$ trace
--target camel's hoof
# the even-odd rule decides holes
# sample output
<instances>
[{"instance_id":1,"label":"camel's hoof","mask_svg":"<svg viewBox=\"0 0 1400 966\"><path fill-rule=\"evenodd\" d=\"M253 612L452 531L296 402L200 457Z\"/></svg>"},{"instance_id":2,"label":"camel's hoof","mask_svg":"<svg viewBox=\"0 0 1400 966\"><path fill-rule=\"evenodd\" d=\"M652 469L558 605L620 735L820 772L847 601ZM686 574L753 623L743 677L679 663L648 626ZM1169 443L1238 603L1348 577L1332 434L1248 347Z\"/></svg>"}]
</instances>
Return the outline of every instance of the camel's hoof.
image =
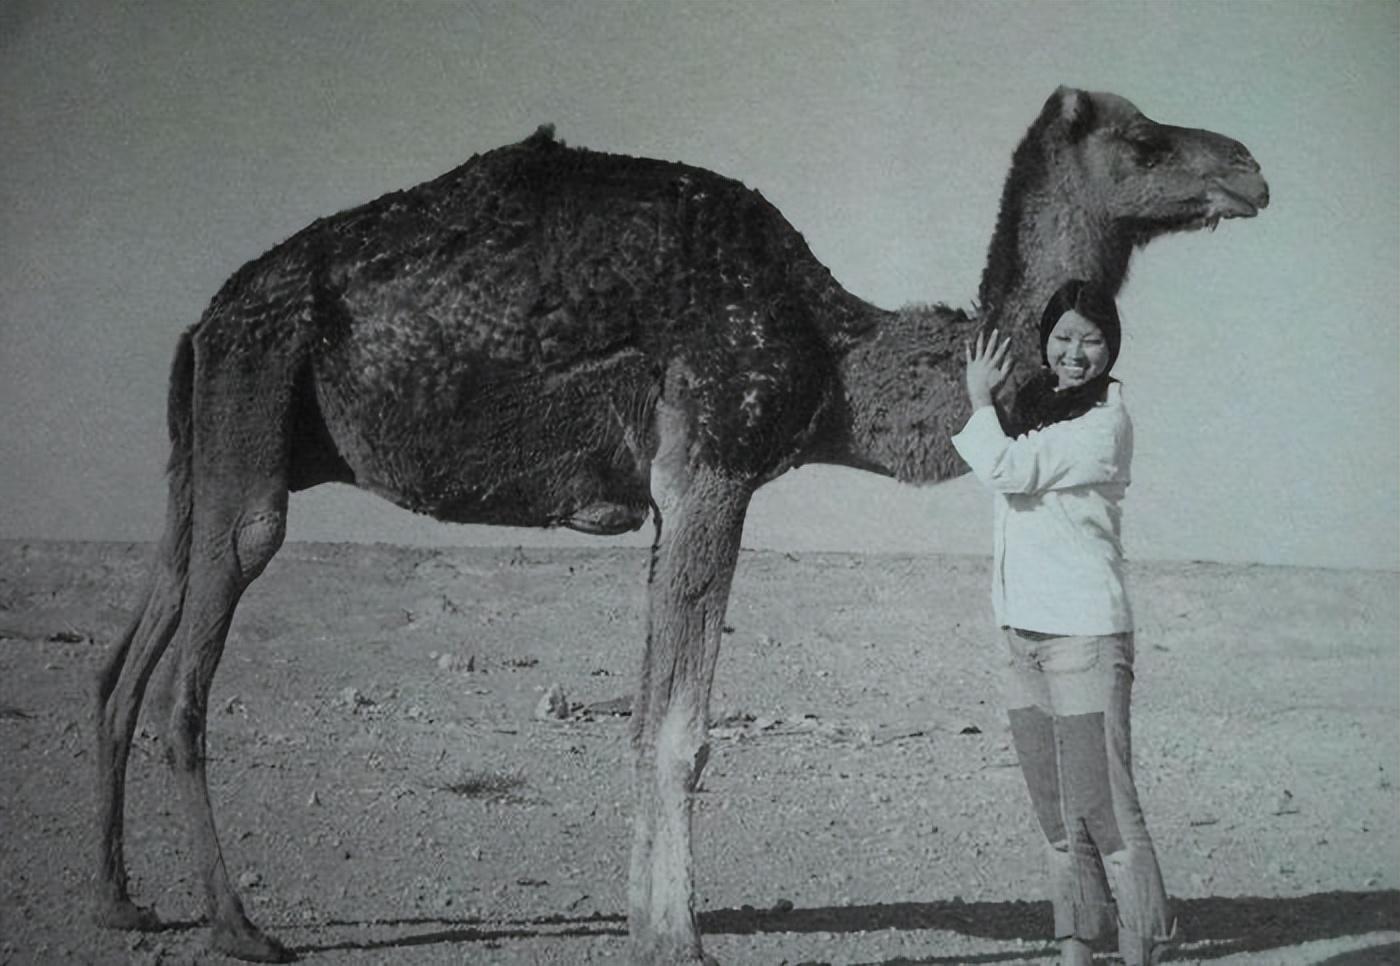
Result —
<instances>
[{"instance_id":1,"label":"camel's hoof","mask_svg":"<svg viewBox=\"0 0 1400 966\"><path fill-rule=\"evenodd\" d=\"M167 927L151 909L138 906L129 899L117 899L99 902L94 911L93 920L99 927L111 929L143 931L158 931Z\"/></svg>"},{"instance_id":2,"label":"camel's hoof","mask_svg":"<svg viewBox=\"0 0 1400 966\"><path fill-rule=\"evenodd\" d=\"M297 958L295 953L274 939L263 934L250 925L246 930L230 931L216 926L213 931L210 944L214 950L243 961L281 963L294 962Z\"/></svg>"}]
</instances>

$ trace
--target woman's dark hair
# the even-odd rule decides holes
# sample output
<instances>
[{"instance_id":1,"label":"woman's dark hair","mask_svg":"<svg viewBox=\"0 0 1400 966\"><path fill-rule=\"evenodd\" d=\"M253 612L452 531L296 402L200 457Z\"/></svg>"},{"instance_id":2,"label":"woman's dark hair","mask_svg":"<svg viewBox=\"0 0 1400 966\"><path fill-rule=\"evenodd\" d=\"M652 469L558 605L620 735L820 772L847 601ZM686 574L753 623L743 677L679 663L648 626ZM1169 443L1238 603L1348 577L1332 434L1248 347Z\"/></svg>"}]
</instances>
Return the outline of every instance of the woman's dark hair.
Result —
<instances>
[{"instance_id":1,"label":"woman's dark hair","mask_svg":"<svg viewBox=\"0 0 1400 966\"><path fill-rule=\"evenodd\" d=\"M1048 301L1039 323L1040 350L1044 367L1019 388L1009 413L1003 417L1003 429L1013 437L1082 415L1105 398L1108 386L1113 381L1109 375L1121 348L1121 324L1113 297L1092 282L1074 279L1061 286ZM1047 345L1051 332L1064 314L1072 309L1099 329L1108 350L1108 364L1103 372L1083 385L1057 392L1057 377L1048 365Z\"/></svg>"}]
</instances>

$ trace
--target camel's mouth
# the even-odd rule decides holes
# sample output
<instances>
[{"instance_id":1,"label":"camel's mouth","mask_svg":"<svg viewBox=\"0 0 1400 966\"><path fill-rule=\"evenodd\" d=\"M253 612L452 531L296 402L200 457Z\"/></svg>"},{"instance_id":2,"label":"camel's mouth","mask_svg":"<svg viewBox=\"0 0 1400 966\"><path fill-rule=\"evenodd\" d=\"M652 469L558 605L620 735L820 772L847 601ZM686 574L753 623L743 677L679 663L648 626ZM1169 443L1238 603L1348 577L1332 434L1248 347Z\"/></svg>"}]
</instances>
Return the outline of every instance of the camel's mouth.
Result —
<instances>
[{"instance_id":1,"label":"camel's mouth","mask_svg":"<svg viewBox=\"0 0 1400 966\"><path fill-rule=\"evenodd\" d=\"M1221 185L1215 185L1206 194L1206 210L1203 220L1209 222L1213 228L1222 219L1255 217L1261 208L1248 198L1233 192Z\"/></svg>"},{"instance_id":2,"label":"camel's mouth","mask_svg":"<svg viewBox=\"0 0 1400 966\"><path fill-rule=\"evenodd\" d=\"M1168 232L1189 232L1207 228L1213 231L1223 220L1254 217L1269 204L1269 192L1267 183L1258 173L1243 171L1209 179L1203 189L1179 201L1173 213L1145 222L1144 239Z\"/></svg>"},{"instance_id":3,"label":"camel's mouth","mask_svg":"<svg viewBox=\"0 0 1400 966\"><path fill-rule=\"evenodd\" d=\"M1213 182L1198 203L1199 208L1180 220L1174 227L1178 230L1191 231L1207 228L1214 231L1222 220L1255 217L1268 203L1268 191L1261 178L1256 186L1225 185L1219 182Z\"/></svg>"},{"instance_id":4,"label":"camel's mouth","mask_svg":"<svg viewBox=\"0 0 1400 966\"><path fill-rule=\"evenodd\" d=\"M1255 217L1269 202L1269 192L1267 183L1256 171L1234 173L1230 176L1214 180L1206 192L1206 219L1213 227L1222 219Z\"/></svg>"}]
</instances>

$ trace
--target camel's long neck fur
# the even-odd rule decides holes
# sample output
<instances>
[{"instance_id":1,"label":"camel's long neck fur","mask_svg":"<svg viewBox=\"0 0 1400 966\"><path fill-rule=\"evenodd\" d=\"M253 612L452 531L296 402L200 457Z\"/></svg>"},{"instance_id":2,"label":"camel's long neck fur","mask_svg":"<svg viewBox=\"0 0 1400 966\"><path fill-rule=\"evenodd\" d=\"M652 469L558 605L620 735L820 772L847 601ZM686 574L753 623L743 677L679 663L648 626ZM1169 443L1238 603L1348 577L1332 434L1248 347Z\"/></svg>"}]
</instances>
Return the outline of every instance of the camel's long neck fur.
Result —
<instances>
[{"instance_id":1,"label":"camel's long neck fur","mask_svg":"<svg viewBox=\"0 0 1400 966\"><path fill-rule=\"evenodd\" d=\"M1017 340L1016 348L1038 359L1036 332L1039 316L1050 298L1068 279L1095 279L1109 294L1116 294L1126 277L1134 244L1121 229L1096 219L1086 207L1076 201L1077 191L1063 181L1020 186L1014 169L1007 188L979 290L980 315L984 326L1031 337Z\"/></svg>"},{"instance_id":2,"label":"camel's long neck fur","mask_svg":"<svg viewBox=\"0 0 1400 966\"><path fill-rule=\"evenodd\" d=\"M843 356L838 365L844 393L843 444L835 461L883 472L909 482L937 482L966 471L948 440L966 421L971 409L963 386L964 344L978 333L996 329L1012 339L1015 368L1002 399L1041 365L1037 325L1043 308L1061 284L1073 278L1096 279L1114 294L1125 280L1133 241L1114 226L1093 221L1075 195L1084 188L1073 181L1073 172L1048 175L1049 159L1036 155L1035 130L1014 157L979 291L979 309L975 315L941 307L912 307L884 317L870 337Z\"/></svg>"}]
</instances>

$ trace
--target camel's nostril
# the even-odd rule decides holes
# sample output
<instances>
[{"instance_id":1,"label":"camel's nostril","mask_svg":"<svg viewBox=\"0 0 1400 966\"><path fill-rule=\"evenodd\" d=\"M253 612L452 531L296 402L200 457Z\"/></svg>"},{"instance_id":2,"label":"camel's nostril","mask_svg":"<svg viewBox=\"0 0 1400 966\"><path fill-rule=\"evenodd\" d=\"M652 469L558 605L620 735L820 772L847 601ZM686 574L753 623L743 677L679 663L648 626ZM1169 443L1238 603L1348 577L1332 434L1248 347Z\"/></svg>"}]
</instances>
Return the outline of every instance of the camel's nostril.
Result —
<instances>
[{"instance_id":1,"label":"camel's nostril","mask_svg":"<svg viewBox=\"0 0 1400 966\"><path fill-rule=\"evenodd\" d=\"M1253 157L1248 150L1240 146L1233 159L1235 165L1251 173L1258 173L1261 169L1259 164Z\"/></svg>"}]
</instances>

